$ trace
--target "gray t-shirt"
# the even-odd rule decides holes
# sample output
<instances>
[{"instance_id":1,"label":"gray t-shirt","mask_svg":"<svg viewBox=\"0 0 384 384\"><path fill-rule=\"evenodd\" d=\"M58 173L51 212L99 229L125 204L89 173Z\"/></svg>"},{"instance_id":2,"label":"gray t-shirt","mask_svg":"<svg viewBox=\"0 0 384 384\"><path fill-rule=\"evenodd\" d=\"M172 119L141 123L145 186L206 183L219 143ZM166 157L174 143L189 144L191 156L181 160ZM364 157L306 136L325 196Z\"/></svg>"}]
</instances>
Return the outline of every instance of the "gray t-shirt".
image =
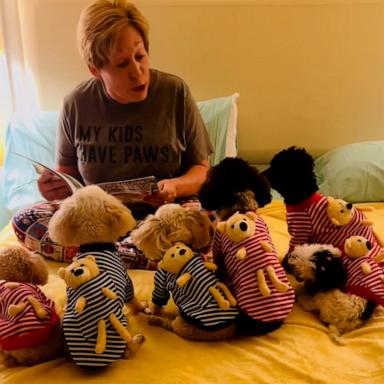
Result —
<instances>
[{"instance_id":1,"label":"gray t-shirt","mask_svg":"<svg viewBox=\"0 0 384 384\"><path fill-rule=\"evenodd\" d=\"M108 96L101 81L92 78L82 83L65 98L58 131L56 151L56 164L63 166L77 166L85 184L122 180L151 175L155 175L159 180L179 176L192 166L208 158L213 150L203 121L189 89L185 82L178 77L152 69L150 73L150 83L147 98L141 102L122 104L115 101Z\"/></svg>"}]
</instances>

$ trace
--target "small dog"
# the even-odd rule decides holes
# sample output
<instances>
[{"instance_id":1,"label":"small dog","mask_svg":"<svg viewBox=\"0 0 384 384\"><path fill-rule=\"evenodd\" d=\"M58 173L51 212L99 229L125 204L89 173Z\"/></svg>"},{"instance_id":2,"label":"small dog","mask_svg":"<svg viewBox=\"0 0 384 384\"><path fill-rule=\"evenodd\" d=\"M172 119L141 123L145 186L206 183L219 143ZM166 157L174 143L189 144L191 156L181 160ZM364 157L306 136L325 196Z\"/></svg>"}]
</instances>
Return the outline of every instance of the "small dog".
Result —
<instances>
[{"instance_id":1,"label":"small dog","mask_svg":"<svg viewBox=\"0 0 384 384\"><path fill-rule=\"evenodd\" d=\"M304 310L318 313L320 320L329 327L331 339L337 344L343 345L340 335L360 327L370 318L377 305L374 301L371 301L356 295L343 292L347 279L347 273L342 263L340 250L330 245L308 244L303 244L296 247L284 257L282 264L287 273L292 275L298 282L302 282L301 286L297 290L296 298L299 304Z\"/></svg>"},{"instance_id":2,"label":"small dog","mask_svg":"<svg viewBox=\"0 0 384 384\"><path fill-rule=\"evenodd\" d=\"M21 365L32 366L55 358L64 354L64 342L60 316L57 312L53 301L46 296L38 286L46 284L48 279L48 268L44 261L37 255L19 246L11 246L0 250L0 362L7 367Z\"/></svg>"},{"instance_id":3,"label":"small dog","mask_svg":"<svg viewBox=\"0 0 384 384\"><path fill-rule=\"evenodd\" d=\"M208 174L207 179L199 191L199 199L204 209L209 210L214 210L221 219L226 219L234 213L238 211L244 213L248 211L253 211L271 202L270 186L266 178L258 171L256 167L251 166L248 162L240 158L228 158L223 159L218 165L211 168Z\"/></svg>"},{"instance_id":4,"label":"small dog","mask_svg":"<svg viewBox=\"0 0 384 384\"><path fill-rule=\"evenodd\" d=\"M351 236L356 235L364 236L373 246L371 253L373 257L381 252L381 247L369 222L362 211L344 202L330 198L319 193L314 170L314 161L312 157L305 149L293 146L279 152L272 158L269 168L262 173L268 178L272 188L281 194L287 207L287 218L288 230L291 236L290 245L290 251L297 245L306 243L331 244L342 250L346 239ZM340 218L339 206L348 213L346 221L335 220L335 215Z\"/></svg>"},{"instance_id":5,"label":"small dog","mask_svg":"<svg viewBox=\"0 0 384 384\"><path fill-rule=\"evenodd\" d=\"M154 215L148 216L141 225L130 234L136 246L149 258L159 260L152 297L152 303L146 311L149 316L148 321L151 325L160 326L177 334L186 339L200 341L212 341L227 340L235 334L236 329L235 320L238 314L236 304L232 299L229 307L221 308L214 298L212 288L218 286L222 293L229 293L215 275L216 266L212 263L204 260L203 255L198 251L211 246L213 231L212 223L205 213L192 209L184 208L177 204L165 204L157 209ZM161 311L170 297L171 292L181 315L173 316L172 320L167 319Z\"/></svg>"},{"instance_id":6,"label":"small dog","mask_svg":"<svg viewBox=\"0 0 384 384\"><path fill-rule=\"evenodd\" d=\"M268 181L257 169L241 158L226 158L210 170L208 176L199 193L200 202L205 209L214 210L222 221L217 224L213 245L213 258L219 268L218 273L233 290L241 312L239 320L239 330L256 335L270 332L280 327L286 317L291 311L294 301L294 292L287 280L285 272L281 266L267 226L264 221L255 211L271 201L270 187Z\"/></svg>"},{"instance_id":7,"label":"small dog","mask_svg":"<svg viewBox=\"0 0 384 384\"><path fill-rule=\"evenodd\" d=\"M213 227L207 215L194 209L185 208L178 204L173 203L160 206L157 210L154 215L148 215L138 227L132 231L131 236L133 242L139 250L141 250L148 259L155 260L161 260L165 252L176 242L182 242L189 246L195 251L205 251L211 244L213 233Z\"/></svg>"},{"instance_id":8,"label":"small dog","mask_svg":"<svg viewBox=\"0 0 384 384\"><path fill-rule=\"evenodd\" d=\"M58 243L65 245L80 245L80 251L73 263L59 273L67 283L68 303L64 314L63 329L66 345L72 359L78 366L104 366L118 359L131 357L145 338L140 333L131 337L126 329L127 323L125 302L129 304L135 313L143 309L134 294L134 287L125 269L115 246L116 241L135 226L136 222L128 208L116 198L94 184L80 189L63 201L51 219L48 228L51 238Z\"/></svg>"}]
</instances>

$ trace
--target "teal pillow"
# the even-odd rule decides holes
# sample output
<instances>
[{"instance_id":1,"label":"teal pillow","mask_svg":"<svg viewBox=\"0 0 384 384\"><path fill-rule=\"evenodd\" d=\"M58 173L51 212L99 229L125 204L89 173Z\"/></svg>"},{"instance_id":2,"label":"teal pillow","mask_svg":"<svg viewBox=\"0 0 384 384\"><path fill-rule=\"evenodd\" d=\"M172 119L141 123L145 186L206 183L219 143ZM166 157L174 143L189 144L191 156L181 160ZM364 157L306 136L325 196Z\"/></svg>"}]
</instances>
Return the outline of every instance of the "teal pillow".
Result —
<instances>
[{"instance_id":1,"label":"teal pillow","mask_svg":"<svg viewBox=\"0 0 384 384\"><path fill-rule=\"evenodd\" d=\"M384 141L369 141L351 144L336 148L322 155L315 160L315 171L318 179L319 191L324 194L343 199L349 202L363 202L384 201Z\"/></svg>"},{"instance_id":2,"label":"teal pillow","mask_svg":"<svg viewBox=\"0 0 384 384\"><path fill-rule=\"evenodd\" d=\"M30 162L13 154L13 152L22 154L49 166L54 166L56 132L59 115L58 111L48 112L39 111L34 113L24 114L15 114L11 119L6 129L5 146L5 156L3 172L0 176L0 208L2 212L2 219L0 223L0 227L7 222L15 211L23 207L34 204L43 199L38 190L36 181L38 176ZM198 102L198 106L215 150L214 154L210 158L210 163L215 164L226 156L236 156L236 134L237 112L236 101L238 94L230 96Z\"/></svg>"},{"instance_id":3,"label":"teal pillow","mask_svg":"<svg viewBox=\"0 0 384 384\"><path fill-rule=\"evenodd\" d=\"M217 98L199 102L197 104L206 126L209 136L214 147L214 153L210 156L209 161L211 166L218 164L224 157L235 157L237 154L237 105L238 93L234 93L233 95L225 97Z\"/></svg>"}]
</instances>

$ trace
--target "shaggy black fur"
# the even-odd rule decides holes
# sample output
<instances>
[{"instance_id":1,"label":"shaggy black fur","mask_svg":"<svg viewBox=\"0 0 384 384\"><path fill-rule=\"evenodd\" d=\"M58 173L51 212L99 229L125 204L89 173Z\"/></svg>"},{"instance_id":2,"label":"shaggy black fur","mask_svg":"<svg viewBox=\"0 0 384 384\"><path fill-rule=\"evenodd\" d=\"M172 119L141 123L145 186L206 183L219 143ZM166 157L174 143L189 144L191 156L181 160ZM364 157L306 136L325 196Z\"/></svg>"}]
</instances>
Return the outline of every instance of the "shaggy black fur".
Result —
<instances>
[{"instance_id":1,"label":"shaggy black fur","mask_svg":"<svg viewBox=\"0 0 384 384\"><path fill-rule=\"evenodd\" d=\"M271 200L270 186L267 180L256 168L252 166L246 161L240 158L224 158L218 165L211 168L206 181L202 186L199 193L199 199L204 209L211 210L218 210L239 205L239 196L246 191L252 191L258 206L261 207L269 203Z\"/></svg>"},{"instance_id":2,"label":"shaggy black fur","mask_svg":"<svg viewBox=\"0 0 384 384\"><path fill-rule=\"evenodd\" d=\"M310 197L318 188L316 178L314 171L314 161L311 155L303 148L292 146L281 151L274 156L270 163L270 167L263 172L269 181L272 188L279 192L283 197L286 204L296 204Z\"/></svg>"}]
</instances>

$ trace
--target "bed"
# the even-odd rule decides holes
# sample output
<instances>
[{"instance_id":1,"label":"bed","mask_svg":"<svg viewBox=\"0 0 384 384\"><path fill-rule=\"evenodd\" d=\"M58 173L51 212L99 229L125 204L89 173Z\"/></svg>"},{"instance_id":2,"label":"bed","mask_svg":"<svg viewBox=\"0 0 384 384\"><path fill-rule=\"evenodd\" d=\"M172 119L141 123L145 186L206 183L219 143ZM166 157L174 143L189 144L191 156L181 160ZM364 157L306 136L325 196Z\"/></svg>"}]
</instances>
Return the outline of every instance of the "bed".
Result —
<instances>
[{"instance_id":1,"label":"bed","mask_svg":"<svg viewBox=\"0 0 384 384\"><path fill-rule=\"evenodd\" d=\"M382 2L293 0L228 0L214 1L144 0L139 2L151 23L151 53L154 66L181 75L190 84L216 149L211 165L225 156L239 155L262 168L277 150L292 144L305 146L316 158L316 172L321 192L361 205L372 206L376 209L367 213L377 233L384 234L384 156L382 94L384 56L380 52L384 10ZM380 384L384 382L384 313L378 310L364 327L343 336L346 345L338 346L331 341L326 327L313 315L296 305L280 329L262 337L239 337L227 342L211 343L186 341L162 329L148 326L142 314L130 319L131 329L144 333L146 340L133 360L118 360L102 371L82 371L65 357L32 367L0 368L0 384L43 383L199 383ZM9 222L14 211L42 199L36 188L36 176L30 163L12 156L12 152L20 152L48 165L53 165L53 147L57 118L63 95L87 75L75 48L75 43L67 37L74 31L78 13L87 0L18 0L26 64L34 76L41 110L32 114L19 113L13 116L6 130L5 157L0 179L0 248L17 242ZM289 239L285 218L285 206L275 192L273 202L259 211L268 226L280 257L287 252ZM55 272L64 263L47 259L50 271L49 283L42 289L55 300L60 313L65 302L65 285ZM153 271L129 270L139 299L150 300L153 285ZM197 48L201 50L206 62L201 66L201 55L193 55ZM171 302L167 310L176 311ZM232 47L237 47L235 56Z\"/></svg>"},{"instance_id":2,"label":"bed","mask_svg":"<svg viewBox=\"0 0 384 384\"><path fill-rule=\"evenodd\" d=\"M268 335L257 337L244 337L225 342L214 343L186 341L164 330L146 325L145 316L141 314L134 318L130 318L131 329L142 332L146 336L146 340L133 360L118 360L101 372L82 371L65 357L32 367L0 368L0 383L5 384L28 383L32 384L76 382L102 383L106 382L121 383L125 382L136 383L258 383L262 384L279 383L383 383L384 376L384 314L380 311L362 328L344 335L345 346L337 346L330 339L327 328L312 313L304 312L296 305L281 328ZM285 211L283 202L276 200L259 211L267 223L280 256L284 254L287 249L289 239L285 221ZM65 287L63 281L54 274L61 263L49 261L50 279L44 290L49 296L54 298L61 309L65 301ZM139 298L149 300L153 284L153 272L135 270L129 271ZM384 204L376 202L374 212L368 213L378 230L384 230ZM1 246L17 242L9 225L1 233ZM167 309L174 312L174 307L170 304Z\"/></svg>"}]
</instances>

